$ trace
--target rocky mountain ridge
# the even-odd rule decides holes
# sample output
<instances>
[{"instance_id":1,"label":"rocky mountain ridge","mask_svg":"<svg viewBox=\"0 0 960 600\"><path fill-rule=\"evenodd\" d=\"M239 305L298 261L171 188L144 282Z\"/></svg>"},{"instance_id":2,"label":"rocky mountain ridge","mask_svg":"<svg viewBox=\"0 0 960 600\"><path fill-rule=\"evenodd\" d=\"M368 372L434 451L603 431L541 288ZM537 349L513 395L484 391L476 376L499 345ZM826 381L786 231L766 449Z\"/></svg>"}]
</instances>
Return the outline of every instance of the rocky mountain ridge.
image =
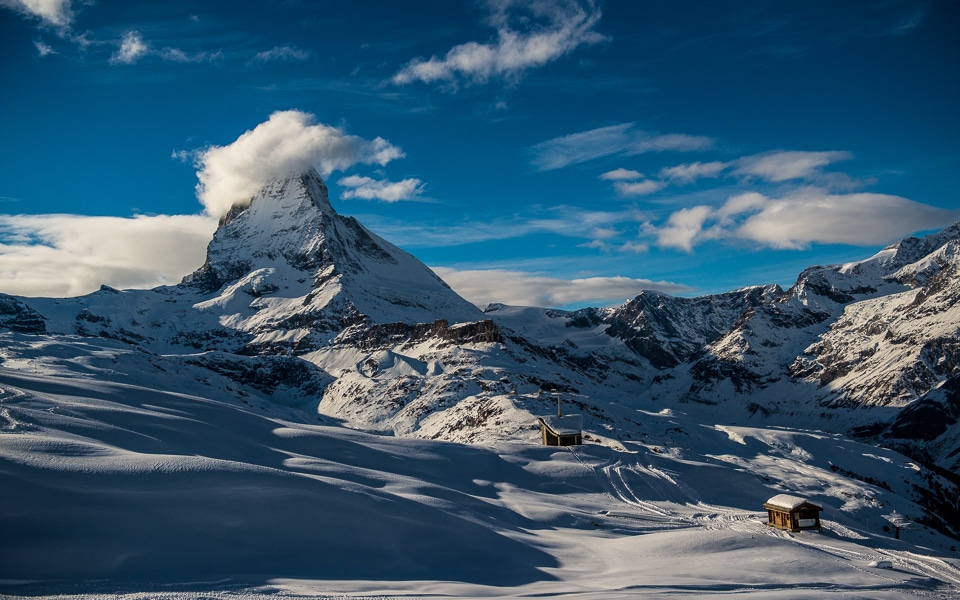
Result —
<instances>
[{"instance_id":1,"label":"rocky mountain ridge","mask_svg":"<svg viewBox=\"0 0 960 600\"><path fill-rule=\"evenodd\" d=\"M4 361L16 361L16 348L38 338L47 347L126 346L138 353L137 369L157 369L243 396L248 393L356 428L396 435L479 443L499 439L536 441L536 415L555 412L558 404L583 415L587 441L617 447L619 440L646 440L661 452L682 452L688 429L655 429L646 415L677 411L698 422L793 427L844 434L895 447L951 477L960 476L960 326L959 223L925 238L908 238L861 262L807 268L788 291L772 284L690 299L646 291L618 307L571 311L491 305L484 313L456 294L420 261L332 209L321 177L311 172L279 178L263 188L249 204L225 215L209 246L206 264L178 285L146 290L102 290L83 297L60 299L0 296L0 335L9 338ZM138 377L133 367L94 369L66 351L35 359L65 361L81 376Z\"/></svg>"}]
</instances>

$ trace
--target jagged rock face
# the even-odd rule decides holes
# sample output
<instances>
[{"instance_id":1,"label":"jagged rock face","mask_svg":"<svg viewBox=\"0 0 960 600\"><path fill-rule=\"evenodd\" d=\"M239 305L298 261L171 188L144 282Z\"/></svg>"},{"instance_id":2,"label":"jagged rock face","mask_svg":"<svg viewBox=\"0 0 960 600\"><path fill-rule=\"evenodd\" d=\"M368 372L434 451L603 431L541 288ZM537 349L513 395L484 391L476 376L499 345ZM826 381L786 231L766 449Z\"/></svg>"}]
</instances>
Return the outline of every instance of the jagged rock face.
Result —
<instances>
[{"instance_id":1,"label":"jagged rock face","mask_svg":"<svg viewBox=\"0 0 960 600\"><path fill-rule=\"evenodd\" d=\"M933 389L947 378L960 374L960 277L956 252L940 253L941 261L921 258L923 264L900 268L897 274L911 273L910 281L924 280L925 284L917 289L872 299L850 305L832 327L793 364L795 374L808 379L816 378L820 386L827 389L823 402L841 405L907 406ZM936 274L919 277L913 274L930 272Z\"/></svg>"},{"instance_id":2,"label":"jagged rock face","mask_svg":"<svg viewBox=\"0 0 960 600\"><path fill-rule=\"evenodd\" d=\"M781 291L778 286L766 286L695 298L678 298L655 292L644 292L615 310L601 321L607 324L606 334L622 340L630 348L648 360L652 366L658 369L672 368L697 356L707 346L729 331L747 310L755 308Z\"/></svg>"},{"instance_id":3,"label":"jagged rock face","mask_svg":"<svg viewBox=\"0 0 960 600\"><path fill-rule=\"evenodd\" d=\"M960 421L960 375L954 375L940 386L928 393L920 400L901 412L889 430L889 437L928 443L937 439ZM950 448L951 452L960 447L960 440L954 439L953 443L956 448ZM960 457L954 451L950 456L960 462Z\"/></svg>"},{"instance_id":4,"label":"jagged rock face","mask_svg":"<svg viewBox=\"0 0 960 600\"><path fill-rule=\"evenodd\" d=\"M884 361L887 354L877 350L884 345L941 360L945 352L949 356L956 334L954 314L944 314L957 296L957 290L946 288L960 230L956 225L924 239L910 238L889 246L868 260L842 265L808 268L799 276L796 283L780 297L752 308L698 359L690 372L695 380L692 390L712 393L717 383L732 382L737 393L751 393L787 377L815 383L823 390L818 395L821 403L851 406L869 404L903 404L917 398L948 374L941 372L936 374L904 356L893 364ZM948 323L943 327L919 326L918 335L907 337L893 334L881 323L896 319L919 324L922 311L937 315L932 321ZM925 308L911 311L891 308L905 302L916 304L936 291L943 293ZM912 289L922 282L930 282L918 290ZM851 372L860 372L859 380Z\"/></svg>"},{"instance_id":5,"label":"jagged rock face","mask_svg":"<svg viewBox=\"0 0 960 600\"><path fill-rule=\"evenodd\" d=\"M6 329L19 333L40 334L46 332L45 318L38 312L12 296L0 293L0 330Z\"/></svg>"}]
</instances>

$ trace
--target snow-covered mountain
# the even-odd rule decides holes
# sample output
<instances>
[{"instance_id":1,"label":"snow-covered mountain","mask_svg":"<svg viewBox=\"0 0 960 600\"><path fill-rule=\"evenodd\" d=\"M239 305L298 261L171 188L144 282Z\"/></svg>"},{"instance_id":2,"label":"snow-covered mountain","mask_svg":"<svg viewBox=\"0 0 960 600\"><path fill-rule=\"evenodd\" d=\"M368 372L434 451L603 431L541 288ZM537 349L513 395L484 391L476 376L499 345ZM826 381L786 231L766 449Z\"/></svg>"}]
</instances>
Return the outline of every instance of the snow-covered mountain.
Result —
<instances>
[{"instance_id":1,"label":"snow-covered mountain","mask_svg":"<svg viewBox=\"0 0 960 600\"><path fill-rule=\"evenodd\" d=\"M321 347L347 327L399 322L412 324L442 319L453 322L483 319L479 310L456 294L420 261L365 229L356 219L339 216L330 206L325 185L315 171L280 178L265 186L248 205L235 207L225 216L208 247L206 263L179 285L143 291L121 291L105 288L87 296L70 299L32 299L22 301L42 314L42 320L16 319L18 328L28 327L54 334L88 334L127 339L149 349L168 351L171 346L182 345L205 350L215 349L246 354L294 354ZM8 299L7 314L15 314L17 301Z\"/></svg>"},{"instance_id":2,"label":"snow-covered mountain","mask_svg":"<svg viewBox=\"0 0 960 600\"><path fill-rule=\"evenodd\" d=\"M243 405L286 407L307 419L383 434L474 443L537 443L536 416L557 411L557 403L584 416L585 440L617 450L636 443L656 454L690 459L699 427L775 427L857 437L861 442L894 447L913 458L917 467L898 482L858 458L830 463L836 474L877 482L924 507L927 523L955 536L960 535L960 512L951 501L960 480L960 325L959 224L922 239L908 238L861 262L806 269L788 291L772 284L690 299L647 291L618 307L571 311L492 305L483 312L456 294L420 261L332 209L321 177L311 172L278 179L224 217L208 248L207 262L180 284L148 290L103 289L84 297L61 299L0 296L1 368L131 385L162 377L167 391L197 396L199 387Z\"/></svg>"},{"instance_id":3,"label":"snow-covered mountain","mask_svg":"<svg viewBox=\"0 0 960 600\"><path fill-rule=\"evenodd\" d=\"M219 311L236 304L242 315L233 328L248 333L287 331L286 340L298 342L315 330L340 331L345 325L399 322L416 323L441 319L456 322L480 319L474 306L462 299L420 261L365 229L356 219L340 217L329 204L326 186L315 171L275 180L263 188L246 207L236 207L224 217L208 248L206 264L185 280L204 292L219 292L206 303ZM273 341L261 337L252 341L256 345ZM265 300L251 302L251 296Z\"/></svg>"}]
</instances>

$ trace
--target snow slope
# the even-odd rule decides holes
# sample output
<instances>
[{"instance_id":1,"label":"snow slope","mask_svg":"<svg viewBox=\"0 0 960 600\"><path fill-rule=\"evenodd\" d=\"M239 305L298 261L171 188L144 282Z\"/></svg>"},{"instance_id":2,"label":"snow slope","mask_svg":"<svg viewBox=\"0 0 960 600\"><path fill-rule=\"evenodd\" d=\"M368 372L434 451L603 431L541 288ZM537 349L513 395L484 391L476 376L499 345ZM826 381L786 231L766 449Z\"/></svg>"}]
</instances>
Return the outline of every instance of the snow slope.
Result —
<instances>
[{"instance_id":1,"label":"snow slope","mask_svg":"<svg viewBox=\"0 0 960 600\"><path fill-rule=\"evenodd\" d=\"M678 414L648 415L652 428L685 430L687 446L667 453L628 441L620 451L594 444L567 450L513 442L474 446L363 433L282 406L258 394L237 395L228 381L214 378L192 390L169 388L170 375L121 344L105 340L82 356L73 351L31 346L29 339L19 348L20 358L0 366L0 475L4 492L0 501L0 592L16 595L82 594L86 597L228 598L398 595L462 597L558 596L588 598L722 595L755 598L954 596L960 593L960 564L950 540L924 528L907 529L899 542L882 530L882 515L892 509L909 514L912 506L896 493L830 471L828 457L846 456L848 469L877 464L890 480L916 467L898 454L821 433L696 424ZM825 533L786 534L763 525L762 501L785 490L825 504ZM891 560L892 570L868 566L877 560Z\"/></svg>"}]
</instances>

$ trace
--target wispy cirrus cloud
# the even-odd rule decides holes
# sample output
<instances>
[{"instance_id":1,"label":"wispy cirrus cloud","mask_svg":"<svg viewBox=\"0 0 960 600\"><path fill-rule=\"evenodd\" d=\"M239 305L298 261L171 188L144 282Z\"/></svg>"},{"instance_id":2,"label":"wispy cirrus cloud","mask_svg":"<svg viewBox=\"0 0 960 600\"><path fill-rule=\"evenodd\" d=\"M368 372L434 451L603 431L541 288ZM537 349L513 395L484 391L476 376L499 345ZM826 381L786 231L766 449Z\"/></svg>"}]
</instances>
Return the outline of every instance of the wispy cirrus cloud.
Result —
<instances>
[{"instance_id":1,"label":"wispy cirrus cloud","mask_svg":"<svg viewBox=\"0 0 960 600\"><path fill-rule=\"evenodd\" d=\"M824 168L834 163L852 159L853 154L843 151L771 151L725 162L719 161L686 163L662 168L656 178L646 178L637 171L621 168L601 174L600 179L614 182L614 188L620 196L628 197L652 194L670 185L689 185L706 178L735 177L745 184L757 181L772 183L781 183L798 180L823 185L834 188L853 189L862 183L842 173L827 173Z\"/></svg>"},{"instance_id":2,"label":"wispy cirrus cloud","mask_svg":"<svg viewBox=\"0 0 960 600\"><path fill-rule=\"evenodd\" d=\"M458 293L482 309L492 303L520 306L559 307L580 304L606 305L622 303L645 290L657 290L672 294L685 293L693 290L687 286L670 282L622 277L597 277L566 279L547 276L541 273L498 269L463 270L443 267L430 267Z\"/></svg>"},{"instance_id":3,"label":"wispy cirrus cloud","mask_svg":"<svg viewBox=\"0 0 960 600\"><path fill-rule=\"evenodd\" d=\"M770 182L779 182L798 179L808 179L821 173L823 168L831 164L853 158L851 153L843 151L810 152L806 151L774 151L741 158L733 164L733 174L742 177L757 177Z\"/></svg>"},{"instance_id":4,"label":"wispy cirrus cloud","mask_svg":"<svg viewBox=\"0 0 960 600\"><path fill-rule=\"evenodd\" d=\"M112 65L133 65L148 57L158 58L166 62L189 63L215 62L224 58L221 50L188 52L181 49L152 43L146 39L140 31L133 29L127 31L118 39L114 37L105 38L90 30L77 34L73 28L77 16L73 9L73 0L0 0L0 6L11 9L25 16L38 19L43 29L52 29L59 38L86 52L92 49L112 49L107 60ZM280 46L261 54L267 59L278 60L292 60L300 56L301 50L288 46ZM37 40L33 43L40 58L61 52L43 40ZM192 15L190 19L194 24L200 20ZM89 5L91 2L78 2L79 6ZM62 46L60 51L67 52Z\"/></svg>"},{"instance_id":5,"label":"wispy cirrus cloud","mask_svg":"<svg viewBox=\"0 0 960 600\"><path fill-rule=\"evenodd\" d=\"M179 63L194 63L215 62L223 56L219 51L215 52L202 51L189 53L178 48L166 47L155 49L149 42L145 40L139 31L127 31L122 37L119 43L119 48L111 55L109 62L113 65L132 65L137 63L142 59L149 56L158 58L164 61Z\"/></svg>"},{"instance_id":6,"label":"wispy cirrus cloud","mask_svg":"<svg viewBox=\"0 0 960 600\"><path fill-rule=\"evenodd\" d=\"M623 168L619 168L614 170L606 172L600 175L599 179L607 181L613 181L634 180L639 179L644 177L643 174L637 171Z\"/></svg>"},{"instance_id":7,"label":"wispy cirrus cloud","mask_svg":"<svg viewBox=\"0 0 960 600\"><path fill-rule=\"evenodd\" d=\"M621 181L615 182L614 187L618 194L623 197L642 196L652 194L666 187L667 183L662 181L648 179L639 181Z\"/></svg>"},{"instance_id":8,"label":"wispy cirrus cloud","mask_svg":"<svg viewBox=\"0 0 960 600\"><path fill-rule=\"evenodd\" d=\"M219 61L224 55L219 51L212 52L202 51L190 53L177 48L165 47L155 53L163 60L168 62L187 63L210 63Z\"/></svg>"},{"instance_id":9,"label":"wispy cirrus cloud","mask_svg":"<svg viewBox=\"0 0 960 600\"><path fill-rule=\"evenodd\" d=\"M620 155L627 156L650 152L676 151L683 152L705 150L713 146L714 142L711 138L681 134L656 134L637 129L634 123L622 123L558 137L536 144L530 148L534 166L541 171L553 170L607 156Z\"/></svg>"},{"instance_id":10,"label":"wispy cirrus cloud","mask_svg":"<svg viewBox=\"0 0 960 600\"><path fill-rule=\"evenodd\" d=\"M177 282L203 264L206 247L217 225L217 220L208 216L194 215L118 217L98 217L58 214L54 215L0 215L0 290L13 295L58 297L75 296L92 292L104 284L118 288L149 288Z\"/></svg>"},{"instance_id":11,"label":"wispy cirrus cloud","mask_svg":"<svg viewBox=\"0 0 960 600\"><path fill-rule=\"evenodd\" d=\"M514 215L508 217L439 225L427 223L415 223L407 221L386 221L374 215L364 216L364 223L381 235L403 247L414 248L430 247L436 248L518 238L540 233L550 233L575 239L590 240L605 240L622 235L621 226L633 231L640 224L650 219L647 215L635 209L616 211L594 211L568 206L558 206L532 214Z\"/></svg>"},{"instance_id":12,"label":"wispy cirrus cloud","mask_svg":"<svg viewBox=\"0 0 960 600\"><path fill-rule=\"evenodd\" d=\"M633 127L634 123L624 123L566 135L541 142L532 147L533 163L538 169L543 171L556 169L602 157L626 152L630 144L630 131Z\"/></svg>"},{"instance_id":13,"label":"wispy cirrus cloud","mask_svg":"<svg viewBox=\"0 0 960 600\"><path fill-rule=\"evenodd\" d=\"M283 62L297 62L309 60L312 55L311 52L289 45L283 45L274 47L268 50L259 52L253 57L252 62L256 63Z\"/></svg>"},{"instance_id":14,"label":"wispy cirrus cloud","mask_svg":"<svg viewBox=\"0 0 960 600\"><path fill-rule=\"evenodd\" d=\"M375 180L368 177L352 175L341 179L337 183L342 187L348 188L341 194L341 199L381 200L387 202L395 202L415 199L423 192L424 186L421 180L414 178L409 178L395 182L384 180Z\"/></svg>"},{"instance_id":15,"label":"wispy cirrus cloud","mask_svg":"<svg viewBox=\"0 0 960 600\"><path fill-rule=\"evenodd\" d=\"M144 38L141 32L136 30L128 30L118 39L105 39L88 30L80 34L74 32L73 27L76 17L71 0L0 0L0 6L11 9L25 16L38 19L42 27L53 30L58 37L74 45L85 52L92 48L115 48L109 56L108 62L113 65L134 65L149 56L170 62L191 63L218 61L222 56L221 51L211 52L207 51L189 52L173 47L156 47ZM43 57L59 53L54 47L42 40L38 40L33 42L39 56ZM278 58L287 58L285 48L296 52L296 48L282 47L274 50L278 53Z\"/></svg>"},{"instance_id":16,"label":"wispy cirrus cloud","mask_svg":"<svg viewBox=\"0 0 960 600\"><path fill-rule=\"evenodd\" d=\"M729 164L717 161L704 163L697 162L678 165L661 169L659 176L664 180L683 184L686 183L691 183L701 178L712 178L719 177L723 171L729 168Z\"/></svg>"},{"instance_id":17,"label":"wispy cirrus cloud","mask_svg":"<svg viewBox=\"0 0 960 600\"><path fill-rule=\"evenodd\" d=\"M53 47L46 43L41 40L34 41L34 45L37 50L39 57L43 57L55 54L57 54Z\"/></svg>"},{"instance_id":18,"label":"wispy cirrus cloud","mask_svg":"<svg viewBox=\"0 0 960 600\"><path fill-rule=\"evenodd\" d=\"M489 0L488 24L496 29L496 38L486 43L470 42L454 46L441 58L435 55L428 59L414 58L390 79L394 84L401 85L419 82L430 84L438 82L454 85L459 81L471 83L483 83L495 78L515 80L527 70L545 65L570 53L580 46L594 44L607 38L594 30L602 14L592 0L541 0L534 2L519 0Z\"/></svg>"}]
</instances>

